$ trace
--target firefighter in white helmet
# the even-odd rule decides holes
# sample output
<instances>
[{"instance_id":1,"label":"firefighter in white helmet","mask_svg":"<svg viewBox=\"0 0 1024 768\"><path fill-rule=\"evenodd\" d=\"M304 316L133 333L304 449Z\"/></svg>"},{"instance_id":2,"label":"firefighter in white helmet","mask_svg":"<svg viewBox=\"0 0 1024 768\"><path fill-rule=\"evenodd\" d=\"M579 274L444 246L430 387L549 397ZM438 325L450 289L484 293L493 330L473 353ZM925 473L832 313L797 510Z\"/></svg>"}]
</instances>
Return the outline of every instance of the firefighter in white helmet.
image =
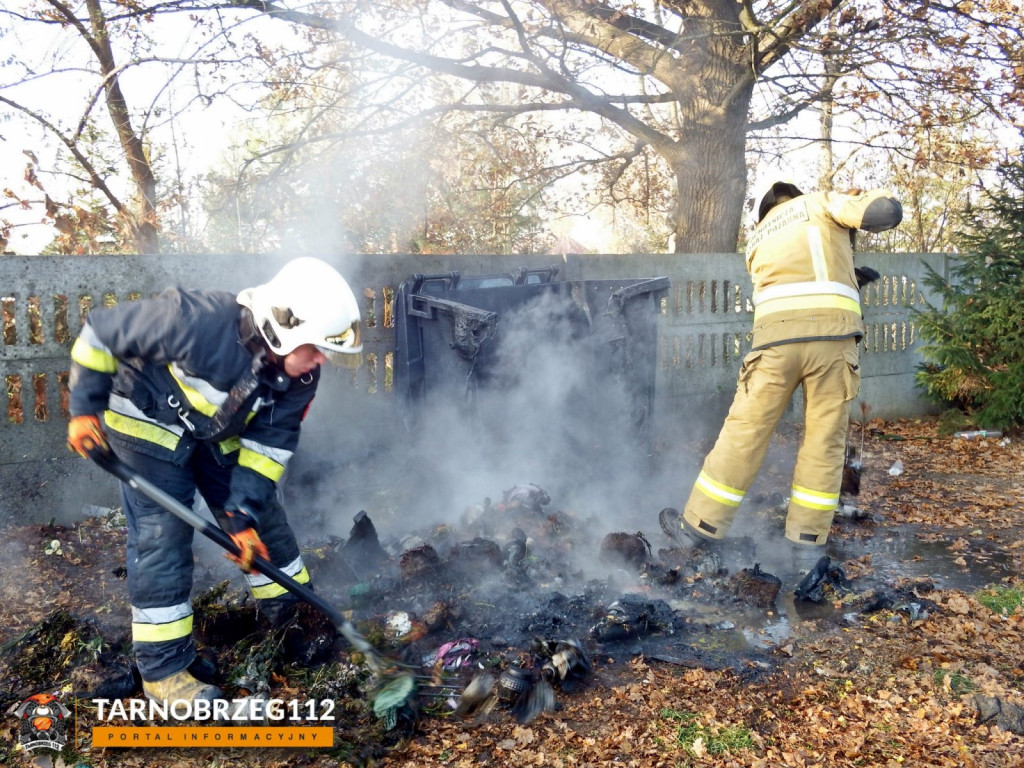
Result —
<instances>
[{"instance_id":1,"label":"firefighter in white helmet","mask_svg":"<svg viewBox=\"0 0 1024 768\"><path fill-rule=\"evenodd\" d=\"M304 257L289 261L270 281L236 294L213 290L168 289L158 296L91 311L71 351L69 447L84 456L92 449L114 450L124 463L185 506L192 507L197 491L242 552L235 560L244 572L257 603L274 622L296 598L251 567L254 555L262 556L302 584L310 580L276 490L299 440L301 424L315 394L322 364L332 355L355 360L361 350L359 308L350 286L334 268L319 259ZM128 485L121 482L121 496L128 527L126 550L134 651L147 696L157 701L211 699L221 695L215 686L200 681L188 670L197 656L192 636L192 528Z\"/></svg>"},{"instance_id":2,"label":"firefighter in white helmet","mask_svg":"<svg viewBox=\"0 0 1024 768\"><path fill-rule=\"evenodd\" d=\"M807 563L822 553L839 499L850 407L860 387L858 344L863 335L859 288L879 275L872 269L854 267L854 231L880 232L897 226L902 218L902 205L884 190L803 194L793 183L777 182L766 192L759 205L758 222L746 250L746 263L753 285L754 316L752 350L742 361L735 397L715 445L705 459L674 532L677 543L692 546L724 538L763 461L772 435L796 389L802 388L805 402L804 433L796 460L784 533L799 563Z\"/></svg>"}]
</instances>

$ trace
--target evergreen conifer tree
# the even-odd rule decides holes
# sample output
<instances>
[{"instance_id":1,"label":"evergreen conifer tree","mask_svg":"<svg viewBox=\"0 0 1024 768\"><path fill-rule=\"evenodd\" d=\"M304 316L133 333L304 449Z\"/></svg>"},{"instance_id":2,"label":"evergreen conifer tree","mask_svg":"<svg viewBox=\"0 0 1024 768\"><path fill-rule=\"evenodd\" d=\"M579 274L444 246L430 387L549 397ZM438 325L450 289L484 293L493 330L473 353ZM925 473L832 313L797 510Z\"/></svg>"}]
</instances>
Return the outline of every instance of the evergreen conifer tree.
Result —
<instances>
[{"instance_id":1,"label":"evergreen conifer tree","mask_svg":"<svg viewBox=\"0 0 1024 768\"><path fill-rule=\"evenodd\" d=\"M920 335L929 343L921 349L926 361L919 369L915 380L932 400L962 409L978 428L1014 429L1024 425L1024 160L1019 159L999 165L997 186L985 190L982 204L962 214L957 242L960 251L947 279L930 267L924 281L937 299L914 314Z\"/></svg>"}]
</instances>

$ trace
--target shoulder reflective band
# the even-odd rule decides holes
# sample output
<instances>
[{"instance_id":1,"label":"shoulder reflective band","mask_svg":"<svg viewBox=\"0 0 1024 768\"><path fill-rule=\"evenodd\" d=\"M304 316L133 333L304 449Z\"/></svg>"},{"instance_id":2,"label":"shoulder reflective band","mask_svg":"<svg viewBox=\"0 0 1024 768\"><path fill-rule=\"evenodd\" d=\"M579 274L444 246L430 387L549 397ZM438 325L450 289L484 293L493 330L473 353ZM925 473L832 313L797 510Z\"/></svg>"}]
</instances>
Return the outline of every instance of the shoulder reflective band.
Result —
<instances>
[{"instance_id":1,"label":"shoulder reflective band","mask_svg":"<svg viewBox=\"0 0 1024 768\"><path fill-rule=\"evenodd\" d=\"M116 372L118 365L117 360L106 347L97 338L89 325L83 327L82 333L76 340L72 348L71 355L72 360L85 368L102 373L112 374Z\"/></svg>"},{"instance_id":2,"label":"shoulder reflective band","mask_svg":"<svg viewBox=\"0 0 1024 768\"><path fill-rule=\"evenodd\" d=\"M185 374L176 362L168 365L169 372L188 401L191 407L208 417L212 417L217 411L220 406L228 397L228 393L217 389L204 380Z\"/></svg>"}]
</instances>

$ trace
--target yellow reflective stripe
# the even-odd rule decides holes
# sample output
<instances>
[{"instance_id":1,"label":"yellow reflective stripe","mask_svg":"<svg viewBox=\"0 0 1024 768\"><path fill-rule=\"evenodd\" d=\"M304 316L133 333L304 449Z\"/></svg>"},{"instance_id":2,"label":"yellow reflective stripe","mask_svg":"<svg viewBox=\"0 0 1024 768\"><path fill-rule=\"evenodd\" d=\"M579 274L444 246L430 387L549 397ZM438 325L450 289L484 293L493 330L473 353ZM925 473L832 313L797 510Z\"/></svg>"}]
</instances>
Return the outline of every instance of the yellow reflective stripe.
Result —
<instances>
[{"instance_id":1,"label":"yellow reflective stripe","mask_svg":"<svg viewBox=\"0 0 1024 768\"><path fill-rule=\"evenodd\" d=\"M270 584L265 586L252 589L252 593L255 599L267 599L277 597L287 592L285 588L275 583Z\"/></svg>"},{"instance_id":2,"label":"yellow reflective stripe","mask_svg":"<svg viewBox=\"0 0 1024 768\"><path fill-rule=\"evenodd\" d=\"M193 626L193 614L178 620L160 624L138 623L132 623L132 639L136 642L158 642L178 639L189 636L192 632Z\"/></svg>"},{"instance_id":3,"label":"yellow reflective stripe","mask_svg":"<svg viewBox=\"0 0 1024 768\"><path fill-rule=\"evenodd\" d=\"M103 373L112 374L116 372L118 366L117 359L105 349L99 349L89 344L86 340L79 336L72 347L71 356L72 360L80 365L91 370Z\"/></svg>"},{"instance_id":4,"label":"yellow reflective stripe","mask_svg":"<svg viewBox=\"0 0 1024 768\"><path fill-rule=\"evenodd\" d=\"M831 295L817 295L815 296L803 296L787 297L768 300L756 307L754 317L755 321L766 315L786 311L834 309L846 310L860 315L860 306L859 302L843 296Z\"/></svg>"},{"instance_id":5,"label":"yellow reflective stripe","mask_svg":"<svg viewBox=\"0 0 1024 768\"><path fill-rule=\"evenodd\" d=\"M208 417L213 417L217 412L220 407L209 400L195 388L186 383L176 372L174 364L170 364L168 369L172 376L191 406Z\"/></svg>"},{"instance_id":6,"label":"yellow reflective stripe","mask_svg":"<svg viewBox=\"0 0 1024 768\"><path fill-rule=\"evenodd\" d=\"M831 511L837 507L839 499L839 493L828 493L797 486L792 486L792 500L801 506L816 510Z\"/></svg>"},{"instance_id":7,"label":"yellow reflective stripe","mask_svg":"<svg viewBox=\"0 0 1024 768\"><path fill-rule=\"evenodd\" d=\"M712 479L702 470L696 482L695 487L713 500L724 505L732 507L738 507L745 496L745 491L727 486Z\"/></svg>"},{"instance_id":8,"label":"yellow reflective stripe","mask_svg":"<svg viewBox=\"0 0 1024 768\"><path fill-rule=\"evenodd\" d=\"M287 464L293 454L292 451L282 448L277 448L240 436L241 445L243 449L255 452L267 457L283 466Z\"/></svg>"},{"instance_id":9,"label":"yellow reflective stripe","mask_svg":"<svg viewBox=\"0 0 1024 768\"><path fill-rule=\"evenodd\" d=\"M287 590L282 586L272 581L271 583L259 586L251 586L252 592L255 599L266 599L276 597L284 594ZM304 584L310 581L309 574L304 566L299 573L293 577L298 583Z\"/></svg>"},{"instance_id":10,"label":"yellow reflective stripe","mask_svg":"<svg viewBox=\"0 0 1024 768\"><path fill-rule=\"evenodd\" d=\"M292 577L296 577L305 570L301 554L294 559L285 566L280 567L281 572ZM273 580L268 576L261 573L248 573L245 577L251 587L260 587L272 583ZM308 580L308 573L306 577Z\"/></svg>"},{"instance_id":11,"label":"yellow reflective stripe","mask_svg":"<svg viewBox=\"0 0 1024 768\"><path fill-rule=\"evenodd\" d=\"M816 225L808 225L806 230L813 269L817 281L826 281L830 279L825 256L825 251L820 228Z\"/></svg>"},{"instance_id":12,"label":"yellow reflective stripe","mask_svg":"<svg viewBox=\"0 0 1024 768\"><path fill-rule=\"evenodd\" d=\"M844 283L833 281L811 281L777 284L755 290L750 300L755 306L774 299L798 296L805 296L834 295L845 296L853 301L860 301L860 291Z\"/></svg>"},{"instance_id":13,"label":"yellow reflective stripe","mask_svg":"<svg viewBox=\"0 0 1024 768\"><path fill-rule=\"evenodd\" d=\"M104 414L104 420L108 428L119 433L151 442L161 446L171 451L176 449L180 439L179 435L168 429L152 422L144 421L129 417L108 409Z\"/></svg>"},{"instance_id":14,"label":"yellow reflective stripe","mask_svg":"<svg viewBox=\"0 0 1024 768\"><path fill-rule=\"evenodd\" d=\"M285 466L257 452L242 446L239 451L238 466L245 467L254 471L262 475L275 482L279 481L283 475L285 470Z\"/></svg>"},{"instance_id":15,"label":"yellow reflective stripe","mask_svg":"<svg viewBox=\"0 0 1024 768\"><path fill-rule=\"evenodd\" d=\"M234 437L228 438L218 443L218 447L222 454L226 455L239 450L241 446L241 440L236 436Z\"/></svg>"}]
</instances>

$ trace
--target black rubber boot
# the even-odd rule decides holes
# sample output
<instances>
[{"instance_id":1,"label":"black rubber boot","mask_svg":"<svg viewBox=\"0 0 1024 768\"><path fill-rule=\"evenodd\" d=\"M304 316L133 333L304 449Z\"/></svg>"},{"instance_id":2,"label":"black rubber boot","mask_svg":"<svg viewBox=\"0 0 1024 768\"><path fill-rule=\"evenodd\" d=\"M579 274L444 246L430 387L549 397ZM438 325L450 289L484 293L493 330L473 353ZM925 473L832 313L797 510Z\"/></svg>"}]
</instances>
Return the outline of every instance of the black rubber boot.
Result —
<instances>
[{"instance_id":1,"label":"black rubber boot","mask_svg":"<svg viewBox=\"0 0 1024 768\"><path fill-rule=\"evenodd\" d=\"M659 523L663 531L673 543L674 547L685 550L705 547L710 541L692 531L683 520L679 511L673 508L663 508L659 514Z\"/></svg>"}]
</instances>

